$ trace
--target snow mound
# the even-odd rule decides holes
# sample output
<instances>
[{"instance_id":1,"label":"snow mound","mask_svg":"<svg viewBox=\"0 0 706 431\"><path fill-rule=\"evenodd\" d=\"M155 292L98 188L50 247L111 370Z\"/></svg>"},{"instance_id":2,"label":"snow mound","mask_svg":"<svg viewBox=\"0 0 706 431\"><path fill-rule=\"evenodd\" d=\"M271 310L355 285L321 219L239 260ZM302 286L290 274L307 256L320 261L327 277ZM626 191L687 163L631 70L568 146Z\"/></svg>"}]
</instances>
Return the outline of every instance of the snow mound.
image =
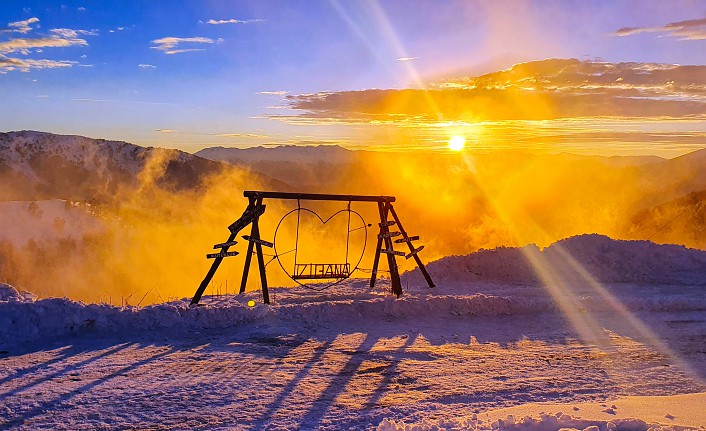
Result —
<instances>
[{"instance_id":1,"label":"snow mound","mask_svg":"<svg viewBox=\"0 0 706 431\"><path fill-rule=\"evenodd\" d=\"M506 419L485 422L476 415L458 420L444 419L437 421L426 420L417 424L408 424L404 421L397 421L386 418L377 426L376 431L436 431L449 430L527 431L550 431L571 430L594 431L675 431L685 427L675 427L656 424L650 424L640 419L615 419L608 421L578 419L566 414L558 413L555 415L541 414L539 418L534 418L527 416L521 419L508 415Z\"/></svg>"},{"instance_id":2,"label":"snow mound","mask_svg":"<svg viewBox=\"0 0 706 431\"><path fill-rule=\"evenodd\" d=\"M7 301L16 300L14 301L20 300L21 297L18 291L12 286L4 283L0 283L0 301Z\"/></svg>"},{"instance_id":3,"label":"snow mound","mask_svg":"<svg viewBox=\"0 0 706 431\"><path fill-rule=\"evenodd\" d=\"M661 245L646 241L635 241L615 240L603 235L591 234L572 237L556 242L542 251L534 244L519 248L502 247L490 250L483 250L464 256L449 256L428 264L427 268L435 280L472 281L487 281L509 283L538 283L540 280L534 268L539 261L544 267L558 268L563 280L581 280L586 272L597 281L607 283L692 284L701 285L706 284L706 252L675 245ZM406 276L415 281L422 277L416 270Z\"/></svg>"},{"instance_id":4,"label":"snow mound","mask_svg":"<svg viewBox=\"0 0 706 431\"><path fill-rule=\"evenodd\" d=\"M30 292L24 291L20 292L12 286L4 283L0 283L0 302L30 302L36 300L36 296ZM0 332L2 331L0 328Z\"/></svg>"},{"instance_id":5,"label":"snow mound","mask_svg":"<svg viewBox=\"0 0 706 431\"><path fill-rule=\"evenodd\" d=\"M25 299L12 299L0 303L0 340L34 339L72 334L91 333L129 333L154 330L194 330L224 328L269 319L297 322L301 324L317 324L345 319L374 318L403 318L421 315L448 316L489 316L548 311L552 306L542 301L533 302L519 299L479 294L467 296L452 295L421 297L411 295L398 299L388 295L380 296L362 294L356 298L313 300L309 302L248 306L246 302L251 296L232 297L217 304L189 307L186 300L144 307L120 307L103 304L86 304L63 298L51 298L39 300ZM10 287L8 296L15 298L22 295Z\"/></svg>"},{"instance_id":6,"label":"snow mound","mask_svg":"<svg viewBox=\"0 0 706 431\"><path fill-rule=\"evenodd\" d=\"M0 342L46 338L74 334L128 334L149 331L196 331L267 322L277 324L288 322L293 324L314 326L343 321L355 322L361 319L402 319L423 316L427 318L471 318L481 316L509 316L558 312L557 304L548 295L503 295L506 286L497 286L497 293L475 293L478 286L463 284L442 284L434 290L426 288L422 291L409 291L399 299L386 292L361 290L351 281L334 292L314 293L288 288L272 288L269 293L276 298L275 304L260 304L259 292L253 291L243 295L222 297L204 297L198 307L190 307L188 299L144 307L121 307L104 304L86 304L63 298L51 298L38 300L31 294L18 292L10 286L0 288ZM672 295L633 295L622 299L622 304L630 310L651 311L695 311L706 310L706 297L676 294ZM596 296L586 295L577 298L576 306L582 309L597 311L612 310L610 303ZM246 304L251 298L259 304L253 307Z\"/></svg>"}]
</instances>

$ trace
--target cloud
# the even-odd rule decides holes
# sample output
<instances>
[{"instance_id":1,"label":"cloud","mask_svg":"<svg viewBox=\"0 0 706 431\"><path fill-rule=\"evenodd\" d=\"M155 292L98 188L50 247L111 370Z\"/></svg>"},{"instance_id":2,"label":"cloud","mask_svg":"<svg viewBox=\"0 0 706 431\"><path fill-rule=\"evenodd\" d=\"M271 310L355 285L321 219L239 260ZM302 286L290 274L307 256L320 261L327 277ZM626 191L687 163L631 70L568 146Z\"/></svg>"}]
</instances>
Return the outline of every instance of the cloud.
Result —
<instances>
[{"instance_id":1,"label":"cloud","mask_svg":"<svg viewBox=\"0 0 706 431\"><path fill-rule=\"evenodd\" d=\"M32 69L44 69L63 68L70 67L78 63L74 61L37 60L12 58L0 55L0 73L5 73L8 71L18 70L24 72L28 72Z\"/></svg>"},{"instance_id":2,"label":"cloud","mask_svg":"<svg viewBox=\"0 0 706 431\"><path fill-rule=\"evenodd\" d=\"M155 129L156 132L161 133L168 134L175 133L175 130L169 129Z\"/></svg>"},{"instance_id":3,"label":"cloud","mask_svg":"<svg viewBox=\"0 0 706 431\"><path fill-rule=\"evenodd\" d=\"M292 116L270 116L284 121L302 124L386 124L401 127L417 127L442 121L460 121L470 123L485 121L530 120L553 120L565 118L604 117L682 117L706 115L706 66L688 66L648 63L616 63L581 61L574 59L548 59L514 65L510 69L473 77L465 77L434 83L427 89L372 89L356 91L328 92L285 96L289 107L300 114Z\"/></svg>"},{"instance_id":4,"label":"cloud","mask_svg":"<svg viewBox=\"0 0 706 431\"><path fill-rule=\"evenodd\" d=\"M85 7L78 7L77 10L81 12L84 12L88 9Z\"/></svg>"},{"instance_id":5,"label":"cloud","mask_svg":"<svg viewBox=\"0 0 706 431\"><path fill-rule=\"evenodd\" d=\"M404 62L408 61L412 61L418 59L418 57L401 57L396 59L398 61Z\"/></svg>"},{"instance_id":6,"label":"cloud","mask_svg":"<svg viewBox=\"0 0 706 431\"><path fill-rule=\"evenodd\" d=\"M706 18L698 19L688 20L671 23L658 27L626 27L619 29L612 34L615 36L629 36L637 34L650 32L655 33L663 33L668 36L677 37L681 40L706 40Z\"/></svg>"},{"instance_id":7,"label":"cloud","mask_svg":"<svg viewBox=\"0 0 706 431\"><path fill-rule=\"evenodd\" d=\"M45 48L61 48L75 46L87 46L88 42L79 36L89 35L93 36L98 34L98 30L77 30L60 28L50 30L50 36L31 38L22 37L0 42L0 69L4 73L8 71L17 70L27 72L32 69L60 68L71 67L76 64L87 67L92 65L82 65L75 61L35 59L24 59L8 57L8 54L17 53L27 55L33 52L38 53L43 53ZM14 22L9 24L10 30L3 30L2 32L13 32L25 34L32 30L31 24L39 22L38 18L31 18L25 21Z\"/></svg>"},{"instance_id":8,"label":"cloud","mask_svg":"<svg viewBox=\"0 0 706 431\"><path fill-rule=\"evenodd\" d=\"M83 46L87 46L88 44L86 40L78 38L74 39L66 39L59 37L45 37L43 38L34 38L30 39L24 38L18 38L3 42L0 42L0 53L7 53L20 52L27 55L31 49L41 48L58 47Z\"/></svg>"},{"instance_id":9,"label":"cloud","mask_svg":"<svg viewBox=\"0 0 706 431\"><path fill-rule=\"evenodd\" d=\"M157 66L150 64L138 64L138 67L142 69L156 69L157 67Z\"/></svg>"},{"instance_id":10,"label":"cloud","mask_svg":"<svg viewBox=\"0 0 706 431\"><path fill-rule=\"evenodd\" d=\"M210 19L205 23L208 24L212 25L235 24L245 24L261 22L267 21L263 19L259 19L241 20L236 19L218 20Z\"/></svg>"},{"instance_id":11,"label":"cloud","mask_svg":"<svg viewBox=\"0 0 706 431\"><path fill-rule=\"evenodd\" d=\"M77 30L62 28L58 28L54 29L51 29L50 32L57 36L67 39L76 39L80 35L92 36L96 36L100 33L98 29L88 30Z\"/></svg>"},{"instance_id":12,"label":"cloud","mask_svg":"<svg viewBox=\"0 0 706 431\"><path fill-rule=\"evenodd\" d=\"M156 46L149 47L163 52L168 55L188 52L203 51L203 48L186 48L176 49L179 45L185 43L194 44L212 44L216 42L212 39L204 37L191 37L187 38L171 37L166 37L154 40L150 42Z\"/></svg>"},{"instance_id":13,"label":"cloud","mask_svg":"<svg viewBox=\"0 0 706 431\"><path fill-rule=\"evenodd\" d=\"M39 18L33 17L27 20L14 22L10 22L7 29L0 30L3 32L14 32L24 34L29 33L32 29L31 24L35 24L35 23L39 22Z\"/></svg>"},{"instance_id":14,"label":"cloud","mask_svg":"<svg viewBox=\"0 0 706 431\"><path fill-rule=\"evenodd\" d=\"M177 103L163 102L138 101L132 100L115 100L107 99L85 98L74 98L71 100L75 102L94 103L122 104L152 105L178 106L185 106Z\"/></svg>"},{"instance_id":15,"label":"cloud","mask_svg":"<svg viewBox=\"0 0 706 431\"><path fill-rule=\"evenodd\" d=\"M229 138L239 138L260 139L268 139L272 137L268 135L259 134L245 133L223 133L221 134L217 134L214 136Z\"/></svg>"},{"instance_id":16,"label":"cloud","mask_svg":"<svg viewBox=\"0 0 706 431\"><path fill-rule=\"evenodd\" d=\"M270 95L283 96L287 94L287 91L262 91L257 94L266 95Z\"/></svg>"}]
</instances>

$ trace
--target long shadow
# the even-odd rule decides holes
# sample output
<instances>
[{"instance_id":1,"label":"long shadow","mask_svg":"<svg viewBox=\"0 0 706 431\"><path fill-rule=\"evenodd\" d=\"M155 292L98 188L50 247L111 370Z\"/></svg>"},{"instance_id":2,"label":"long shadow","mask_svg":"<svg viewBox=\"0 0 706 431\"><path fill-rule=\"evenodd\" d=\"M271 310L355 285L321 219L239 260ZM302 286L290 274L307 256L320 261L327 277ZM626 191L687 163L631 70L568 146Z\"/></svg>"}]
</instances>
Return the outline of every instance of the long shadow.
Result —
<instances>
[{"instance_id":1,"label":"long shadow","mask_svg":"<svg viewBox=\"0 0 706 431\"><path fill-rule=\"evenodd\" d=\"M61 394L52 400L45 402L22 414L18 417L4 424L4 427L8 428L21 425L28 420L43 413L54 409L58 407L69 400L77 394L88 391L118 376L138 368L144 365L157 360L172 353L172 349L151 356L106 375L69 392ZM99 355L102 357L114 352ZM120 348L125 348L125 345Z\"/></svg>"},{"instance_id":2,"label":"long shadow","mask_svg":"<svg viewBox=\"0 0 706 431\"><path fill-rule=\"evenodd\" d=\"M328 349L331 344L331 340L325 340L323 346L317 348L314 354L289 382L279 393L276 399L270 404L265 412L254 422L257 423L265 423L274 413L280 409L283 403L290 395L294 390L302 379L307 375L317 362L321 359Z\"/></svg>"},{"instance_id":3,"label":"long shadow","mask_svg":"<svg viewBox=\"0 0 706 431\"><path fill-rule=\"evenodd\" d=\"M352 354L348 361L336 377L332 378L327 387L317 400L313 402L311 407L298 426L302 429L316 429L320 426L321 421L333 404L337 396L344 391L350 381L357 372L364 361L368 359L368 354L370 350L377 342L379 338L371 337L366 333L366 337L362 344Z\"/></svg>"},{"instance_id":4,"label":"long shadow","mask_svg":"<svg viewBox=\"0 0 706 431\"><path fill-rule=\"evenodd\" d=\"M374 391L372 396L363 409L371 409L375 407L384 394L384 390L391 384L393 379L396 374L396 371L400 363L400 360L395 361L385 370L383 379L378 386L376 391ZM403 353L415 342L419 334L416 334L414 337L410 336L401 347L395 349L395 353Z\"/></svg>"},{"instance_id":5,"label":"long shadow","mask_svg":"<svg viewBox=\"0 0 706 431\"><path fill-rule=\"evenodd\" d=\"M66 374L74 370L80 369L84 366L103 358L111 355L126 348L131 344L128 343L123 343L112 347L103 352L81 361L67 366L62 369L47 375L43 375L23 385L17 387L7 392L0 394L0 402L18 393L49 380Z\"/></svg>"},{"instance_id":6,"label":"long shadow","mask_svg":"<svg viewBox=\"0 0 706 431\"><path fill-rule=\"evenodd\" d=\"M18 369L4 377L0 378L0 385L11 381L17 378L36 371L40 369L62 361L83 351L87 351L87 349L81 349L70 346L64 346L59 354L55 357L44 362L37 363L29 367Z\"/></svg>"}]
</instances>

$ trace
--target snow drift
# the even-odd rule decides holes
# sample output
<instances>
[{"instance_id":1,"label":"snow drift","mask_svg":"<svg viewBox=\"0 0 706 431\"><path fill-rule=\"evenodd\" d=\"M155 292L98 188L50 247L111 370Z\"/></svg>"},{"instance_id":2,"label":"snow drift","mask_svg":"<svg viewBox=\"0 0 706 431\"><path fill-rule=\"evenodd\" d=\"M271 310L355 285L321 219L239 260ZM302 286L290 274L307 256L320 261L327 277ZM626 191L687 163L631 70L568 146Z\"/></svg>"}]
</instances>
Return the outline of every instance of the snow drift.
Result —
<instances>
[{"instance_id":1,"label":"snow drift","mask_svg":"<svg viewBox=\"0 0 706 431\"><path fill-rule=\"evenodd\" d=\"M572 265L576 262L597 281L607 283L682 284L706 285L706 252L675 245L661 245L646 241L633 241L615 240L603 235L591 234L571 237L557 242L542 250L533 244L518 248L501 247L490 250L483 250L463 256L450 256L428 264L427 269L435 280L474 281L483 281L509 283L536 283L541 282L529 256L540 258L553 268L559 268L564 279L579 280L583 277ZM420 274L416 270L406 276L413 280L420 280Z\"/></svg>"}]
</instances>

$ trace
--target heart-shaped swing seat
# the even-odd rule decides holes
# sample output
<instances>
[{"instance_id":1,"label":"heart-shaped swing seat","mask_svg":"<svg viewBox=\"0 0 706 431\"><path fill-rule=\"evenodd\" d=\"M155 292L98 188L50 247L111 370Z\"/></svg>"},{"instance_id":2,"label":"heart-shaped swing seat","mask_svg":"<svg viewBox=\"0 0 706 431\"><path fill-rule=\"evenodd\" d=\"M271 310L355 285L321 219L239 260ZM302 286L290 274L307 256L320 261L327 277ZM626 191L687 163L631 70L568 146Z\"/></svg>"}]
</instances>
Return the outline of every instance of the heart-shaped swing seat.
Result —
<instances>
[{"instance_id":1,"label":"heart-shaped swing seat","mask_svg":"<svg viewBox=\"0 0 706 431\"><path fill-rule=\"evenodd\" d=\"M349 278L358 267L363 258L367 241L367 226L361 215L355 211L348 209L337 211L325 220L316 212L307 208L298 207L283 216L274 232L275 256L283 271L295 282L303 287L314 288L303 281L310 280L315 280L319 282L323 280L334 280L330 283L323 285L317 284L314 290L323 290ZM296 258L299 247L299 228L302 212L312 215L324 225L341 214L348 214L346 242L346 257L345 262L315 262L299 263ZM285 220L295 215L297 219L297 235L294 249L280 254L277 248L277 236L282 225ZM349 260L348 252L351 231L364 229L364 240L360 255L353 266ZM286 265L281 261L280 256L293 251L295 252L293 270L288 270ZM361 226L351 230L351 220L352 216L360 221Z\"/></svg>"}]
</instances>

